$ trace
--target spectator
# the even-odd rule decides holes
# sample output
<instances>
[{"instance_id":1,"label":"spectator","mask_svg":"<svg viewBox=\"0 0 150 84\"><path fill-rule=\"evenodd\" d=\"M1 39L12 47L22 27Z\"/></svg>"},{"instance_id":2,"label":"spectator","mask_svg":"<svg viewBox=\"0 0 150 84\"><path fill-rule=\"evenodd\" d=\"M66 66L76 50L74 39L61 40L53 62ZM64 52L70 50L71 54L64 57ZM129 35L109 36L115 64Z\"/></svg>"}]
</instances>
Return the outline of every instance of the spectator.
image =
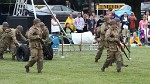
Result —
<instances>
[{"instance_id":1,"label":"spectator","mask_svg":"<svg viewBox=\"0 0 150 84\"><path fill-rule=\"evenodd\" d=\"M148 28L150 28L150 18L149 11L146 11L146 19L148 22Z\"/></svg>"},{"instance_id":2,"label":"spectator","mask_svg":"<svg viewBox=\"0 0 150 84\"><path fill-rule=\"evenodd\" d=\"M148 25L148 21L146 19L146 15L143 16L143 21L142 19L139 23L139 29L138 29L141 33L141 30L144 30L144 34L146 35L146 29Z\"/></svg>"},{"instance_id":3,"label":"spectator","mask_svg":"<svg viewBox=\"0 0 150 84\"><path fill-rule=\"evenodd\" d=\"M98 21L97 22L96 28L97 27L101 26L104 21L103 18L105 17L102 15L100 15L100 17Z\"/></svg>"},{"instance_id":4,"label":"spectator","mask_svg":"<svg viewBox=\"0 0 150 84\"><path fill-rule=\"evenodd\" d=\"M150 28L147 33L147 36L148 44L150 47Z\"/></svg>"},{"instance_id":5,"label":"spectator","mask_svg":"<svg viewBox=\"0 0 150 84\"><path fill-rule=\"evenodd\" d=\"M129 15L130 23L130 32L133 36L133 32L137 31L136 30L135 26L137 19L132 11L130 17Z\"/></svg>"},{"instance_id":6,"label":"spectator","mask_svg":"<svg viewBox=\"0 0 150 84\"><path fill-rule=\"evenodd\" d=\"M140 40L143 45L145 45L145 37L144 30L141 30L140 35Z\"/></svg>"},{"instance_id":7,"label":"spectator","mask_svg":"<svg viewBox=\"0 0 150 84\"><path fill-rule=\"evenodd\" d=\"M60 20L53 18L57 16L56 15L55 13L51 20L51 33L54 34L58 35L60 31L60 28L57 22L57 21L60 22L58 21Z\"/></svg>"},{"instance_id":8,"label":"spectator","mask_svg":"<svg viewBox=\"0 0 150 84\"><path fill-rule=\"evenodd\" d=\"M94 20L93 15L90 15L90 18L88 20L88 24L87 22L88 26L88 30L92 32L93 36L94 35L94 31L96 23L95 18Z\"/></svg>"},{"instance_id":9,"label":"spectator","mask_svg":"<svg viewBox=\"0 0 150 84\"><path fill-rule=\"evenodd\" d=\"M75 19L74 25L76 28L77 33L82 33L83 31L84 26L85 22L84 24L84 20L81 16L81 13L79 12L77 17Z\"/></svg>"},{"instance_id":10,"label":"spectator","mask_svg":"<svg viewBox=\"0 0 150 84\"><path fill-rule=\"evenodd\" d=\"M70 24L68 23L67 22L64 29L65 33L66 31L67 37L64 38L64 43L67 44L73 43L71 37L72 39L71 34L73 31L70 27Z\"/></svg>"},{"instance_id":11,"label":"spectator","mask_svg":"<svg viewBox=\"0 0 150 84\"><path fill-rule=\"evenodd\" d=\"M115 14L115 10L113 8L112 13L113 17L115 18L119 18L119 16Z\"/></svg>"},{"instance_id":12,"label":"spectator","mask_svg":"<svg viewBox=\"0 0 150 84\"><path fill-rule=\"evenodd\" d=\"M141 46L142 45L140 41L139 37L138 37L136 32L134 32L133 35L134 36L130 38L130 42L131 46Z\"/></svg>"},{"instance_id":13,"label":"spectator","mask_svg":"<svg viewBox=\"0 0 150 84\"><path fill-rule=\"evenodd\" d=\"M125 29L129 29L129 24L130 22L129 17L128 17L126 12L124 12L124 14L121 18L122 27L120 28Z\"/></svg>"},{"instance_id":14,"label":"spectator","mask_svg":"<svg viewBox=\"0 0 150 84\"><path fill-rule=\"evenodd\" d=\"M105 16L108 16L112 13L111 12L110 10L106 10L106 12Z\"/></svg>"},{"instance_id":15,"label":"spectator","mask_svg":"<svg viewBox=\"0 0 150 84\"><path fill-rule=\"evenodd\" d=\"M88 30L87 21L88 23L88 15L87 14L83 14L83 18L85 23L84 25L83 32L87 32Z\"/></svg>"},{"instance_id":16,"label":"spectator","mask_svg":"<svg viewBox=\"0 0 150 84\"><path fill-rule=\"evenodd\" d=\"M130 37L129 24L130 22L129 17L128 17L126 12L123 13L125 14L121 17L121 21L122 25L121 28L124 39L124 42L127 43L128 41L128 37Z\"/></svg>"},{"instance_id":17,"label":"spectator","mask_svg":"<svg viewBox=\"0 0 150 84\"><path fill-rule=\"evenodd\" d=\"M70 13L65 23L65 26L67 22L68 23L70 24L70 28L74 31L76 31L76 29L74 25L74 19L72 13Z\"/></svg>"},{"instance_id":18,"label":"spectator","mask_svg":"<svg viewBox=\"0 0 150 84\"><path fill-rule=\"evenodd\" d=\"M99 18L98 15L97 15L94 13L92 13L93 17L93 19L97 22Z\"/></svg>"},{"instance_id":19,"label":"spectator","mask_svg":"<svg viewBox=\"0 0 150 84\"><path fill-rule=\"evenodd\" d=\"M113 14L111 14L109 15L110 19L111 20L115 18Z\"/></svg>"}]
</instances>

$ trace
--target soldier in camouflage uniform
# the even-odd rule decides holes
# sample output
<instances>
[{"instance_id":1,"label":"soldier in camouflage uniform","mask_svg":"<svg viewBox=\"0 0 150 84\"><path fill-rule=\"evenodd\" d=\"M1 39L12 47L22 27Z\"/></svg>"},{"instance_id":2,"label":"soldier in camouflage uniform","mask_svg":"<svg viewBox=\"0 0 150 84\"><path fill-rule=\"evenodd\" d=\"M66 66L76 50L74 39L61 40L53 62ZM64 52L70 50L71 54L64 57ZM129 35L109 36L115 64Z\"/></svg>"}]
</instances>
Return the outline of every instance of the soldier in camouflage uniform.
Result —
<instances>
[{"instance_id":1,"label":"soldier in camouflage uniform","mask_svg":"<svg viewBox=\"0 0 150 84\"><path fill-rule=\"evenodd\" d=\"M10 50L12 55L12 59L13 61L16 54L16 50L15 52L14 47L17 47L14 45L19 45L20 46L19 42L16 40L16 37L13 32L9 27L9 24L6 22L4 22L3 27L4 32L2 33L1 37L0 41L1 39L0 44L0 56L3 60L3 55L5 50L9 47L10 47Z\"/></svg>"},{"instance_id":2,"label":"soldier in camouflage uniform","mask_svg":"<svg viewBox=\"0 0 150 84\"><path fill-rule=\"evenodd\" d=\"M2 35L4 32L4 30L10 25L6 22L3 22L1 26L0 24L0 40L2 36ZM4 59L2 54L1 56L0 54L0 59Z\"/></svg>"},{"instance_id":3,"label":"soldier in camouflage uniform","mask_svg":"<svg viewBox=\"0 0 150 84\"><path fill-rule=\"evenodd\" d=\"M100 58L105 47L107 47L107 42L105 40L105 34L107 30L108 30L110 26L109 27L110 18L106 16L105 15L104 20L105 21L100 27L99 26L97 30L97 34L96 38L97 36L96 40L98 41L98 50L95 58L95 62L99 62L98 61Z\"/></svg>"},{"instance_id":4,"label":"soldier in camouflage uniform","mask_svg":"<svg viewBox=\"0 0 150 84\"><path fill-rule=\"evenodd\" d=\"M48 29L42 21L40 24L40 25L42 32L42 40L45 42L47 43L45 44L50 43L53 41L49 38L49 30Z\"/></svg>"},{"instance_id":5,"label":"soldier in camouflage uniform","mask_svg":"<svg viewBox=\"0 0 150 84\"><path fill-rule=\"evenodd\" d=\"M116 22L117 28L116 28L119 34L119 37L122 39L121 37L122 33L121 29L120 20L119 18L115 18ZM123 58L121 54L121 64L122 66L126 67L129 66L123 63ZM123 45L122 42L121 44Z\"/></svg>"},{"instance_id":6,"label":"soldier in camouflage uniform","mask_svg":"<svg viewBox=\"0 0 150 84\"><path fill-rule=\"evenodd\" d=\"M117 30L116 29L117 25L116 27L116 19L115 21L114 19L110 21L111 28L108 29L105 35L106 38L105 39L107 40L109 48L109 55L106 60L106 61L101 69L102 73L103 72L105 71L105 67L106 69L115 57L116 60L117 68L116 67L117 71L117 72L121 72L121 63L120 50L116 42L116 41L119 42L120 42L119 39L119 34Z\"/></svg>"},{"instance_id":7,"label":"soldier in camouflage uniform","mask_svg":"<svg viewBox=\"0 0 150 84\"><path fill-rule=\"evenodd\" d=\"M3 33L4 32L4 28L3 27L5 27L5 26L3 26L5 24L5 22L3 23L3 25L0 25L0 38L1 38L1 36ZM8 24L7 22L6 24ZM7 25L6 25L7 26Z\"/></svg>"},{"instance_id":8,"label":"soldier in camouflage uniform","mask_svg":"<svg viewBox=\"0 0 150 84\"><path fill-rule=\"evenodd\" d=\"M31 58L27 65L25 65L26 72L28 73L29 71L29 67L32 67L37 61L37 67L38 73L42 73L41 72L43 68L43 50L42 45L40 41L41 38L42 40L42 31L40 27L40 23L41 23L40 19L37 18L33 20L33 24L34 24L29 30L28 32L29 46L31 54Z\"/></svg>"},{"instance_id":9,"label":"soldier in camouflage uniform","mask_svg":"<svg viewBox=\"0 0 150 84\"><path fill-rule=\"evenodd\" d=\"M22 39L20 40L26 41L26 39L22 34L21 32L23 31L23 27L20 25L18 25L16 29L11 28L13 29L11 29L12 31L15 36L18 36Z\"/></svg>"},{"instance_id":10,"label":"soldier in camouflage uniform","mask_svg":"<svg viewBox=\"0 0 150 84\"><path fill-rule=\"evenodd\" d=\"M21 32L23 31L23 27L20 25L18 25L16 29L11 28L11 29L13 36L17 37L18 36L22 39L20 40L26 41L26 39L22 34ZM16 47L14 43L13 41L9 47L10 51L11 51L15 54L12 56L12 60L15 60L16 52Z\"/></svg>"}]
</instances>

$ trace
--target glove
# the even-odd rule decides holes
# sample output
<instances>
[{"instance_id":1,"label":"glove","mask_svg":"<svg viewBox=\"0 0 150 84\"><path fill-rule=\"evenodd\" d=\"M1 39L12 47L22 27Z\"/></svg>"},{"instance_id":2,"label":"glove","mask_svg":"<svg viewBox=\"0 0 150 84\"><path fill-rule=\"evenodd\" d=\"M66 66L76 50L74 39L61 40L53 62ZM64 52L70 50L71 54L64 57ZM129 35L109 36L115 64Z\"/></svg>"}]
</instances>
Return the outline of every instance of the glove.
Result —
<instances>
[{"instance_id":1,"label":"glove","mask_svg":"<svg viewBox=\"0 0 150 84\"><path fill-rule=\"evenodd\" d=\"M18 44L19 48L21 45L19 42Z\"/></svg>"}]
</instances>

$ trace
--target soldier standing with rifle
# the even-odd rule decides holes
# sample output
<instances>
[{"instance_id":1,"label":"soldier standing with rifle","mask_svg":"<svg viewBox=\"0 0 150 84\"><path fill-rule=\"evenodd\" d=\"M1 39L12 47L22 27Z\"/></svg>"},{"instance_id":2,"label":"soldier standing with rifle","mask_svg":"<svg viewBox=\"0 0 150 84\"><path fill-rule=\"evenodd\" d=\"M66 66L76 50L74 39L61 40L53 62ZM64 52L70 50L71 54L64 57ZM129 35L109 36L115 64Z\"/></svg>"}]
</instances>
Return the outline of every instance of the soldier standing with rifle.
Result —
<instances>
[{"instance_id":1,"label":"soldier standing with rifle","mask_svg":"<svg viewBox=\"0 0 150 84\"><path fill-rule=\"evenodd\" d=\"M105 34L107 30L108 30L110 26L109 27L110 18L106 16L104 18L104 23L100 26L97 28L97 35L95 39L98 41L98 49L97 53L95 57L95 62L99 62L98 61L100 58L104 49L107 45L107 43L105 39Z\"/></svg>"},{"instance_id":2,"label":"soldier standing with rifle","mask_svg":"<svg viewBox=\"0 0 150 84\"><path fill-rule=\"evenodd\" d=\"M114 19L110 21L111 28L108 29L105 35L106 38L105 38L108 43L109 49L109 55L106 60L106 61L101 69L102 73L103 72L105 71L105 67L106 69L112 61L114 57L116 59L117 69L116 67L117 71L117 72L121 72L121 63L120 50L118 45L117 44L119 41L119 34L117 30L116 29L117 25L116 27L116 19L115 21Z\"/></svg>"},{"instance_id":3,"label":"soldier standing with rifle","mask_svg":"<svg viewBox=\"0 0 150 84\"><path fill-rule=\"evenodd\" d=\"M119 18L115 18L117 27L116 30L118 31L120 40L122 45L124 46L126 46L127 49L127 46L122 42L124 42L122 38L122 34L121 30L120 19ZM126 66L123 62L123 58L121 54L120 53L121 57L121 65L125 67L129 66L127 64ZM125 45L123 45L123 44L124 44ZM130 54L130 51L129 52Z\"/></svg>"},{"instance_id":4,"label":"soldier standing with rifle","mask_svg":"<svg viewBox=\"0 0 150 84\"><path fill-rule=\"evenodd\" d=\"M27 65L25 67L27 74L29 71L29 67L32 67L37 61L37 67L38 73L42 73L41 72L43 68L43 50L42 45L40 41L40 40L42 37L42 31L40 27L41 20L37 18L33 20L33 24L35 24L29 29L28 36L29 42L29 46L31 54L31 58Z\"/></svg>"}]
</instances>

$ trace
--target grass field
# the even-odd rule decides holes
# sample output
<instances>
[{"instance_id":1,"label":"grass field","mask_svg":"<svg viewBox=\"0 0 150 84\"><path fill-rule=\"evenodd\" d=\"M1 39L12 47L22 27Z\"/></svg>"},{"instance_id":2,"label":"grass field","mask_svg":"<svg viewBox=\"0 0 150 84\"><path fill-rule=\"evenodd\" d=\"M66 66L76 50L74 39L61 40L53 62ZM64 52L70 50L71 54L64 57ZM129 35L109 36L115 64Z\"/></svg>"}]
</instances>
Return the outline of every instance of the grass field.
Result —
<instances>
[{"instance_id":1,"label":"grass field","mask_svg":"<svg viewBox=\"0 0 150 84\"><path fill-rule=\"evenodd\" d=\"M106 56L106 52L105 50L102 56L102 60L101 58L98 63L94 63L94 59L96 51L92 51L74 52L64 52L64 54L65 58L61 58L61 56L55 56L53 60L51 61L44 61L44 68L42 73L38 74L37 72L36 65L33 66L35 67L30 68L30 73L26 73L24 67L24 65L28 63L27 62L23 62L11 61L11 56L10 54L6 54L4 55L5 59L4 60L0 60L0 84L150 84L150 47L138 47L134 48L131 48L131 58L133 58L129 61L124 57L124 62L130 66L126 68L124 66L121 73L117 73L115 68L117 67L114 63L112 67L110 67L103 72L100 71L100 68L103 64L105 60Z\"/></svg>"}]
</instances>

